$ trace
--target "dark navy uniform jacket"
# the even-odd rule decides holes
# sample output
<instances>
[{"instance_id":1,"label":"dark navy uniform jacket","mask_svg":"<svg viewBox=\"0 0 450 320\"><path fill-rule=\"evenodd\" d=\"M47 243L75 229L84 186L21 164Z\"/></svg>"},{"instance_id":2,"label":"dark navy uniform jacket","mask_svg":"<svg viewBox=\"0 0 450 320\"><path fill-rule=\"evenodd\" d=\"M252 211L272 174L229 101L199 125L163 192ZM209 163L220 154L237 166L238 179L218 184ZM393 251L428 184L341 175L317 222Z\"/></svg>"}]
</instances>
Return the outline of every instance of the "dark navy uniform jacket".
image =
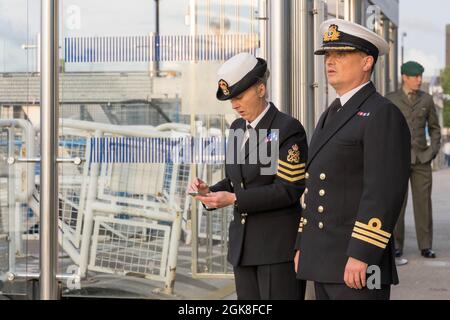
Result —
<instances>
[{"instance_id":1,"label":"dark navy uniform jacket","mask_svg":"<svg viewBox=\"0 0 450 320\"><path fill-rule=\"evenodd\" d=\"M304 129L299 121L277 110L272 103L268 111L255 128L257 132L262 129L269 129L268 133L261 140L258 136L258 143L253 149L247 141L246 147L241 152L241 146L235 143L234 149L236 158L242 156L246 159L244 165L227 159L225 179L210 187L211 192L223 191L234 192L237 198L237 202L234 207L234 218L229 227L229 242L228 259L233 266L244 266L273 264L293 261L295 252L294 247L301 214L300 198L304 190L304 182L307 153L307 141ZM250 164L249 159L263 147L270 149L270 143L279 143L279 157L273 159L275 170L274 174L262 175L261 168L269 166L262 163ZM247 122L243 119L238 119L232 123L230 129L234 130L239 129L245 130ZM229 141L235 138L230 135Z\"/></svg>"},{"instance_id":2,"label":"dark navy uniform jacket","mask_svg":"<svg viewBox=\"0 0 450 320\"><path fill-rule=\"evenodd\" d=\"M324 123L328 110L321 116L311 141L307 166L304 208L299 226L296 247L300 252L298 278L325 283L344 283L344 270L349 256L381 268L381 284L398 284L398 278L395 265L393 232L407 188L410 164L410 135L407 123L400 110L388 100L377 93L375 87L370 83L357 92L332 119L324 129Z\"/></svg>"}]
</instances>

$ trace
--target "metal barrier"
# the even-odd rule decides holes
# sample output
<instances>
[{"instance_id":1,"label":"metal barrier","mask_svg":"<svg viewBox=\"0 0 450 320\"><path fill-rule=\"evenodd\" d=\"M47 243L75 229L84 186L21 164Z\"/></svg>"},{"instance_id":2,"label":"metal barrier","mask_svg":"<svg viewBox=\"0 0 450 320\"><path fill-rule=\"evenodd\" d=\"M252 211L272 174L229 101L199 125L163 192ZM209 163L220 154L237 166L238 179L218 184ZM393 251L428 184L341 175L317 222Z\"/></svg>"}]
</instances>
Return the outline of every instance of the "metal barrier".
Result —
<instances>
[{"instance_id":1,"label":"metal barrier","mask_svg":"<svg viewBox=\"0 0 450 320\"><path fill-rule=\"evenodd\" d=\"M68 233L67 241L63 241L63 247L79 267L80 276L87 276L87 270L119 274L140 274L150 279L164 281L166 293L173 293L178 249L183 212L178 203L185 199L185 190L189 177L182 174L186 172L179 170L179 166L165 163L133 163L127 153L136 154L138 145L133 143L142 137L152 138L171 137L173 133L163 132L149 128L143 132L142 128L102 125L102 132L97 124L77 121L64 122L65 128L70 128L72 136L77 128L92 138L86 139L85 156L87 160L84 165L81 183L72 185L67 183L77 181L64 174L61 186L65 191L62 203L70 204L62 214L60 225L64 231ZM116 139L122 142L126 141L127 147L119 151L125 153L117 164L104 161L94 162L95 156L92 152L99 152L91 146L95 139L126 133L131 137L127 139ZM80 144L68 143L67 147L77 149ZM167 178L172 189L166 189ZM183 193L177 194L181 187ZM112 144L107 147L114 148Z\"/></svg>"},{"instance_id":2,"label":"metal barrier","mask_svg":"<svg viewBox=\"0 0 450 320\"><path fill-rule=\"evenodd\" d=\"M192 203L193 208L191 217L192 223L196 223L196 227L192 229L192 273L195 278L233 278L233 271L231 265L227 262L228 240L228 227L229 223L232 219L233 211L231 207L226 208L213 211L208 211L204 210L203 206ZM223 162L211 163L200 162L196 165L191 167L197 176L211 185L224 178L225 174L224 169ZM226 124L223 116L218 123L214 123L212 118L207 116L196 122L196 136L201 138L210 136L208 129L214 128L220 132L222 136L227 136Z\"/></svg>"},{"instance_id":3,"label":"metal barrier","mask_svg":"<svg viewBox=\"0 0 450 320\"><path fill-rule=\"evenodd\" d=\"M59 155L59 243L77 269L73 277L77 281L95 273L103 273L142 277L163 283L163 292L169 294L173 293L181 234L185 235L184 239L190 245L191 198L186 195L187 186L191 179L191 167L199 165L204 179L216 179L223 174L224 149L212 156L203 150L216 144L216 152L225 146L221 129L208 129L198 138L191 137L187 125L168 124L157 127L133 126L120 126L65 119L60 124ZM0 203L3 231L0 235L0 277L4 280L20 277L39 277L38 265L33 272L15 260L21 251L22 238L32 237L39 239L39 171L34 164L39 161L32 147L27 147L38 129L26 134L25 142L18 145L12 153L11 142L4 146L0 145L0 156L9 161L2 167L3 175L0 179ZM200 254L195 275L223 276L231 273L231 269L226 260L227 230L232 213L229 209L203 213L201 209L197 236L200 241L197 249ZM26 199L11 191L11 181L21 176L21 184L26 187ZM196 147L180 156L163 147L164 143L168 146ZM24 135L8 135L10 127L1 133L3 142L13 136L20 142ZM153 149L162 157L144 153ZM160 143L158 148L151 148L156 142ZM122 152L123 157L115 157ZM77 162L70 159L83 159ZM4 122L5 126L13 124Z\"/></svg>"},{"instance_id":4,"label":"metal barrier","mask_svg":"<svg viewBox=\"0 0 450 320\"><path fill-rule=\"evenodd\" d=\"M80 167L66 161L61 164L59 194L59 242L79 269L78 276L86 276L88 270L99 272L122 274L142 274L151 279L163 281L166 293L172 293L174 284L178 249L183 212L182 207L187 211L185 190L189 177L185 166L162 163L94 163L86 160ZM0 197L2 209L2 223L6 218L7 226L2 228L7 231L3 239L10 239L8 248L1 248L2 266L1 273L3 279L19 274L27 275L15 261L22 239L22 234L26 229L17 227L17 219L28 212L27 202L36 212L39 217L39 195L35 193L35 177L34 162L39 161L34 154L30 143L34 138L34 130L21 135L20 140L24 137L27 153L20 154L12 149L12 143L0 148L3 156L9 163L3 162L2 169L8 168L0 181ZM160 130L150 127L128 127L101 125L87 122L64 120L60 136L59 157L68 159L78 157L90 159L92 137L99 137L119 135L146 137L163 137L186 136L186 133L176 133L166 126ZM25 128L32 128L26 121L9 120L1 123L9 134L2 133L2 137L13 139L16 135L11 133L11 127L26 122ZM20 193L12 191L16 189L12 184L16 176L21 177L21 181L27 183L26 194L26 198ZM8 204L8 216L4 211L4 204ZM180 132L186 131L184 126L180 126ZM20 169L23 173L12 173ZM20 162L22 156L24 164ZM114 256L115 261L110 260Z\"/></svg>"}]
</instances>

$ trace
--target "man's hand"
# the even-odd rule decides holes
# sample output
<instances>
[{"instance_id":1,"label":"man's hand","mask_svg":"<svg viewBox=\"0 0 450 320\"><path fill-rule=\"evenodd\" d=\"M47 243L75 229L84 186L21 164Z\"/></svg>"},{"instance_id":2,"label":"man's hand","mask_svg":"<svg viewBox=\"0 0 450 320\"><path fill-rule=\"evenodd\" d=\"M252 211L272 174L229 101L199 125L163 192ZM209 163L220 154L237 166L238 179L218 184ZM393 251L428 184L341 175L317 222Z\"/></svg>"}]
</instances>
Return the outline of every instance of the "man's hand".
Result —
<instances>
[{"instance_id":1,"label":"man's hand","mask_svg":"<svg viewBox=\"0 0 450 320\"><path fill-rule=\"evenodd\" d=\"M189 186L187 192L189 193L193 193L197 192L202 195L205 195L209 193L210 191L209 187L205 182L198 178L195 178L191 184Z\"/></svg>"},{"instance_id":2,"label":"man's hand","mask_svg":"<svg viewBox=\"0 0 450 320\"><path fill-rule=\"evenodd\" d=\"M227 192L223 191L219 192L211 193L211 192L204 196L197 196L194 198L202 202L206 207L211 208L218 209L233 205L236 200L236 197L234 193Z\"/></svg>"},{"instance_id":3,"label":"man's hand","mask_svg":"<svg viewBox=\"0 0 450 320\"><path fill-rule=\"evenodd\" d=\"M295 273L299 272L298 271L298 266L300 254L300 250L297 250L294 258Z\"/></svg>"},{"instance_id":4,"label":"man's hand","mask_svg":"<svg viewBox=\"0 0 450 320\"><path fill-rule=\"evenodd\" d=\"M351 257L350 256L345 267L344 276L344 281L347 286L354 289L363 289L366 285L366 274L368 265L364 262L358 260Z\"/></svg>"}]
</instances>

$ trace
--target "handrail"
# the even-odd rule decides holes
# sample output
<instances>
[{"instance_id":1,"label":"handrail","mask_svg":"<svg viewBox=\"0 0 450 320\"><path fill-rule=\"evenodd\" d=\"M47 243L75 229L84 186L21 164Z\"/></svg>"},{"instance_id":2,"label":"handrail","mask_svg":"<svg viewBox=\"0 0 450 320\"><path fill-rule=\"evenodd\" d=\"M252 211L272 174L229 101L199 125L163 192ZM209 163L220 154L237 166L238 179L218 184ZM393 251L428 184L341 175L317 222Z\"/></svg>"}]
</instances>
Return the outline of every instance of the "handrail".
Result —
<instances>
[{"instance_id":1,"label":"handrail","mask_svg":"<svg viewBox=\"0 0 450 320\"><path fill-rule=\"evenodd\" d=\"M26 149L26 155L21 155L30 158L36 158L35 139L35 130L30 122L22 119L0 119L0 127L6 128L11 127L21 128L23 130ZM27 202L33 194L35 186L34 183L35 179L34 164L29 162L26 166L27 166L27 188L25 191L17 192L15 195L16 200L22 202Z\"/></svg>"}]
</instances>

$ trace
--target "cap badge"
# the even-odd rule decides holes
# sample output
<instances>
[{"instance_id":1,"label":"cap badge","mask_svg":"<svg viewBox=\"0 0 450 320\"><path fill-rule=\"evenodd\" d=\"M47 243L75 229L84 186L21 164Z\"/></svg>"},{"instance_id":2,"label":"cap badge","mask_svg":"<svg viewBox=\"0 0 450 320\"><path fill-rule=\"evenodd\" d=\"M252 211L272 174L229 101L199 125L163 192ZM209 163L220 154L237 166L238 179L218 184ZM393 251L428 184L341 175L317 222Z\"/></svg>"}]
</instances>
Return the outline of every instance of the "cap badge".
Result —
<instances>
[{"instance_id":1,"label":"cap badge","mask_svg":"<svg viewBox=\"0 0 450 320\"><path fill-rule=\"evenodd\" d=\"M230 95L229 86L227 82L225 80L221 79L219 82L219 86L225 96L229 96Z\"/></svg>"},{"instance_id":2,"label":"cap badge","mask_svg":"<svg viewBox=\"0 0 450 320\"><path fill-rule=\"evenodd\" d=\"M323 41L325 42L334 41L338 41L340 38L340 33L338 30L338 26L336 25L331 25L328 30L324 35Z\"/></svg>"},{"instance_id":3,"label":"cap badge","mask_svg":"<svg viewBox=\"0 0 450 320\"><path fill-rule=\"evenodd\" d=\"M287 161L291 163L299 163L300 161L300 153L299 148L297 144L294 144L288 151Z\"/></svg>"}]
</instances>

